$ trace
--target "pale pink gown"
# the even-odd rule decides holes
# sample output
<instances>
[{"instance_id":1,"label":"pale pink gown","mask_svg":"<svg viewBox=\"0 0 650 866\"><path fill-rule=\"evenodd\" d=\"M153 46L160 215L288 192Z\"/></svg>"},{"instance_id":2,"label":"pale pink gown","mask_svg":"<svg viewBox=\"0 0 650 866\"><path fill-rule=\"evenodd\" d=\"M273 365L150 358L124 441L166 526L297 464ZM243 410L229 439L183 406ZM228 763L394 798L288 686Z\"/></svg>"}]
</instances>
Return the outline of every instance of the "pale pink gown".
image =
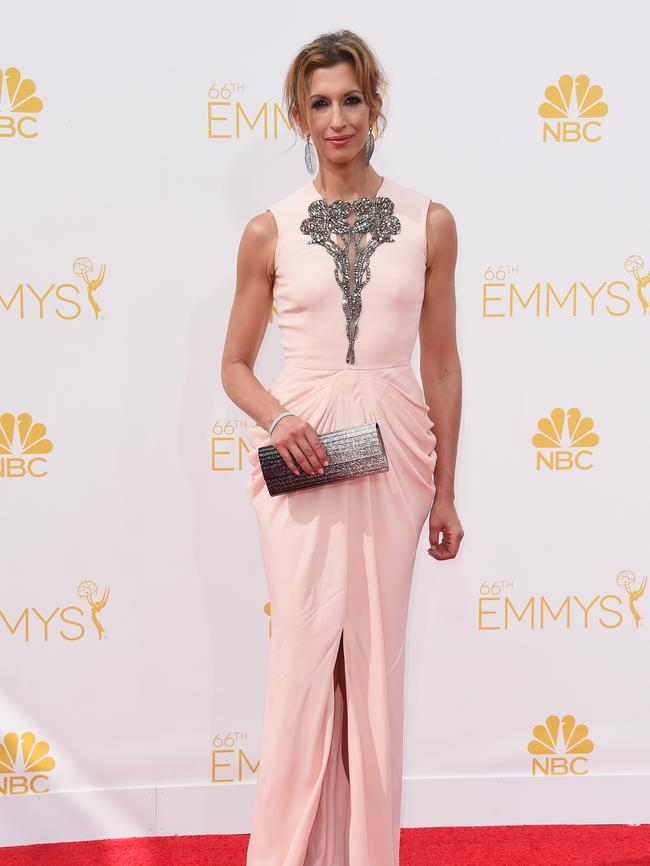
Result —
<instances>
[{"instance_id":1,"label":"pale pink gown","mask_svg":"<svg viewBox=\"0 0 650 866\"><path fill-rule=\"evenodd\" d=\"M290 410L310 422L318 433L378 420L391 468L386 472L274 497L268 494L255 449L271 442L267 431L257 426L249 429L249 495L256 513L271 610L272 632L256 796L247 866L394 866L398 865L402 785L405 640L414 561L420 535L434 499L435 436L420 382L410 366L423 301L426 258L426 219L429 197L385 177L375 199L371 197L346 216L349 203L323 201L311 179L270 207L278 228L274 297L286 365L268 389ZM352 364L345 361L350 347L343 304L341 254L346 225L357 221L361 253L343 252L352 264L358 258L362 305ZM342 760L343 694L334 684L334 671L341 640L345 665L349 783Z\"/></svg>"}]
</instances>

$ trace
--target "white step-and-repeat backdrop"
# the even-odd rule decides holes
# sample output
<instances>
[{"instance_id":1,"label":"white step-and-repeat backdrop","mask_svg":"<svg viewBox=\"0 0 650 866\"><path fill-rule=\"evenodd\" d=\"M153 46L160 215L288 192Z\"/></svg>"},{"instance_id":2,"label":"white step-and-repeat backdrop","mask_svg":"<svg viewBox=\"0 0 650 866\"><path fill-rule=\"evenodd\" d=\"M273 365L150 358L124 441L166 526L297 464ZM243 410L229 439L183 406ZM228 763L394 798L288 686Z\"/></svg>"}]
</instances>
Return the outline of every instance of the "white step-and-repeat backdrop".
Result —
<instances>
[{"instance_id":1,"label":"white step-and-repeat backdrop","mask_svg":"<svg viewBox=\"0 0 650 866\"><path fill-rule=\"evenodd\" d=\"M298 48L322 32L347 26L368 40L388 73L387 128L372 157L377 170L451 208L459 228L458 337L465 376L457 476L457 505L466 534L459 558L443 565L428 557L425 529L416 568L408 642L404 825L650 821L650 692L646 685L650 633L649 469L650 214L648 207L647 4L595 2L400 4L397 20L394 3L252 4L240 9L213 2L67 3L18 3L4 10L0 49L1 250L0 265L0 514L2 542L0 601L0 844L152 834L248 832L259 759L260 728L271 620L253 513L246 494L249 419L222 392L219 363L234 289L236 250L246 221L307 180L302 143L290 132L280 99L284 73ZM283 364L275 310L254 372L269 384ZM287 741L286 762L301 760Z\"/></svg>"}]
</instances>

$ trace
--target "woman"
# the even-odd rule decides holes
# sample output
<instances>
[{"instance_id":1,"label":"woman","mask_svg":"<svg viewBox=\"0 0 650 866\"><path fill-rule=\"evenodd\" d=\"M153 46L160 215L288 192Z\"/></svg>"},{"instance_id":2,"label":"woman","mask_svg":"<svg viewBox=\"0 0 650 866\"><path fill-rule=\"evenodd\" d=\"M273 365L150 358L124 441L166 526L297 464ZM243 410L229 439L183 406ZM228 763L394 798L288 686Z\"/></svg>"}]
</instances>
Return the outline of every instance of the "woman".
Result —
<instances>
[{"instance_id":1,"label":"woman","mask_svg":"<svg viewBox=\"0 0 650 866\"><path fill-rule=\"evenodd\" d=\"M461 369L456 345L454 274L457 248L455 222L448 208L376 172L369 164L374 141L372 128L382 115L379 91L382 79L376 58L362 38L346 30L320 36L298 53L284 84L289 117L306 139L306 163L311 170L318 156L319 173L248 222L238 253L237 285L222 361L222 384L232 400L257 422L250 430L249 494L256 513L271 605L272 633L256 801L246 866L394 866L398 863L402 782L404 647L413 565L422 528L428 516L430 555L439 561L455 558L463 533L454 505L454 476L461 403ZM389 471L271 497L261 472L256 448L272 443L293 472L322 473L328 458L318 434L378 420L389 462ZM268 391L253 374L254 365L275 299L286 365ZM419 329L423 390L410 367L410 357ZM354 288L362 292L362 312L351 313Z\"/></svg>"}]
</instances>

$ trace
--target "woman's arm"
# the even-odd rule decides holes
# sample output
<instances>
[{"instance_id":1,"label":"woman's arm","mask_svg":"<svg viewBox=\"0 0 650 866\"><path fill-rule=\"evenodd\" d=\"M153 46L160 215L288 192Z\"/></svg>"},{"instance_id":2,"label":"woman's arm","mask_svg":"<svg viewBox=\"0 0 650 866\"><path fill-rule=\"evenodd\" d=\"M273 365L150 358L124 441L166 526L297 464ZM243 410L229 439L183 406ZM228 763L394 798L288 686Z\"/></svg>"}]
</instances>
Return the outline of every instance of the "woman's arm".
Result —
<instances>
[{"instance_id":1,"label":"woman's arm","mask_svg":"<svg viewBox=\"0 0 650 866\"><path fill-rule=\"evenodd\" d=\"M277 238L277 227L274 217L268 211L252 218L245 227L239 246L237 261L236 286L221 362L221 380L225 391L229 398L264 429L268 429L276 416L286 409L262 384L253 373L255 362L268 325L273 301L274 261Z\"/></svg>"},{"instance_id":2,"label":"woman's arm","mask_svg":"<svg viewBox=\"0 0 650 866\"><path fill-rule=\"evenodd\" d=\"M425 279L425 290L419 330L420 342L420 369L423 390L437 440L436 450L437 458L434 474L436 493L429 520L430 554L437 559L447 559L455 557L464 534L455 507L455 469L461 413L462 389L462 374L456 339L456 318L455 273L458 243L454 217L443 204L430 202L427 218L427 263ZM444 537L439 541L440 532Z\"/></svg>"},{"instance_id":3,"label":"woman's arm","mask_svg":"<svg viewBox=\"0 0 650 866\"><path fill-rule=\"evenodd\" d=\"M277 239L277 226L273 215L268 211L252 218L244 229L238 252L236 288L225 341L221 365L221 381L226 393L234 403L266 430L280 413L287 410L254 375L254 365L268 325L273 302L274 264ZM327 453L311 423L295 415L290 415L277 422L271 441L294 474L299 474L298 466L310 474L321 473L328 462Z\"/></svg>"}]
</instances>

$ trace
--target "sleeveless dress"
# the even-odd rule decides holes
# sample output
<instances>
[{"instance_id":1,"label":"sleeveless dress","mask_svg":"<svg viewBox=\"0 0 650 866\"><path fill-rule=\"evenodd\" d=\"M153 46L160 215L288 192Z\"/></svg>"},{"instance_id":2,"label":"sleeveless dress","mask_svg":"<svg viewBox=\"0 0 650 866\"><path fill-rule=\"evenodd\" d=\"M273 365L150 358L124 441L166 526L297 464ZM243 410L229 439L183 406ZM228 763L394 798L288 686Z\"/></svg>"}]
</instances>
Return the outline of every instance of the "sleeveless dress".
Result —
<instances>
[{"instance_id":1,"label":"sleeveless dress","mask_svg":"<svg viewBox=\"0 0 650 866\"><path fill-rule=\"evenodd\" d=\"M326 203L310 180L270 207L278 228L273 292L285 363L269 390L290 411L309 421L318 433L378 421L389 461L389 471L271 497L265 485L256 448L272 443L266 429L250 427L248 493L257 518L261 555L268 585L271 614L270 653L255 804L246 866L398 866L402 785L405 639L413 570L419 537L434 500L435 437L422 388L409 364L420 322L426 263L426 219L429 197L385 177L375 197ZM341 651L343 658L345 697L333 678ZM348 770L343 765L344 736L347 740Z\"/></svg>"}]
</instances>

